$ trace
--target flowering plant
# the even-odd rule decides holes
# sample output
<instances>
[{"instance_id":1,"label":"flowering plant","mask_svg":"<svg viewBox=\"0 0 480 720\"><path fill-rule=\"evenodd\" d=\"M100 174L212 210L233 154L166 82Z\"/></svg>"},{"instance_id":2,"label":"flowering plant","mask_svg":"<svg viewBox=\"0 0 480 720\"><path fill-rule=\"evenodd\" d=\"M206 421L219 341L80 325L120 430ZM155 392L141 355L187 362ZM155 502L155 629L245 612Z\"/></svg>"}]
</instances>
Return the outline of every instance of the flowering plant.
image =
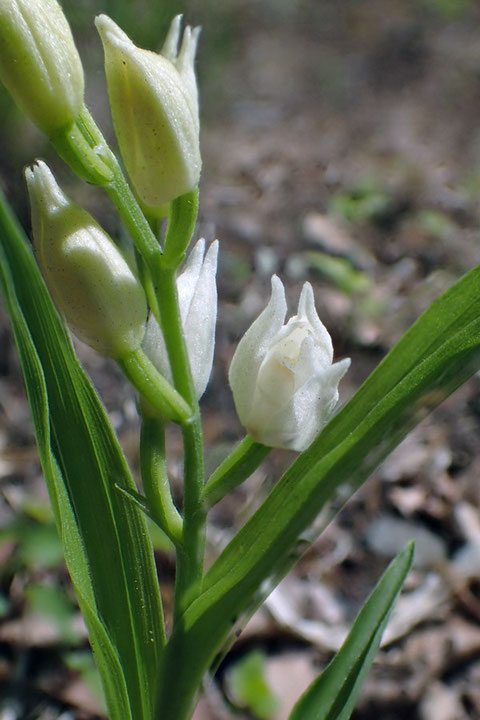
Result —
<instances>
[{"instance_id":1,"label":"flowering plant","mask_svg":"<svg viewBox=\"0 0 480 720\"><path fill-rule=\"evenodd\" d=\"M332 417L338 398L338 384L350 365L347 358L334 363L331 337L316 313L311 285L304 285L296 314L285 326L286 304L282 281L273 277L271 302L239 342L229 373L236 409L248 434L207 479L205 475L202 424L199 403L211 373L217 305L216 294L217 243L199 242L188 252L195 226L200 168L198 105L193 63L198 32L187 30L178 53L180 19L175 18L160 56L140 49L105 15L96 20L104 46L111 108L120 149L131 184L83 101L83 71L65 19L56 0L4 0L0 12L0 76L22 109L48 135L61 156L80 177L106 192L113 202L130 238L129 260L91 216L67 198L41 160L28 173L36 263L22 229L2 195L0 202L0 283L14 331L36 433L38 449L68 568L89 632L111 720L185 720L191 718L200 686L243 624L332 516L339 497L344 503L415 424L480 367L480 268L474 269L431 305L343 408ZM407 546L390 565L358 616L343 646L294 707L290 720L348 719L412 560L412 546ZM138 393L142 493L137 488L105 410L74 353L66 326L94 348L115 360ZM257 469L273 447L292 449L300 453L257 509L208 568L204 568L207 519L211 508ZM174 545L176 561L175 591L171 621L165 622L146 516L159 526ZM171 494L165 445L165 425L176 422L183 436L183 500L180 508ZM166 210L169 223L159 239L149 221Z\"/></svg>"}]
</instances>

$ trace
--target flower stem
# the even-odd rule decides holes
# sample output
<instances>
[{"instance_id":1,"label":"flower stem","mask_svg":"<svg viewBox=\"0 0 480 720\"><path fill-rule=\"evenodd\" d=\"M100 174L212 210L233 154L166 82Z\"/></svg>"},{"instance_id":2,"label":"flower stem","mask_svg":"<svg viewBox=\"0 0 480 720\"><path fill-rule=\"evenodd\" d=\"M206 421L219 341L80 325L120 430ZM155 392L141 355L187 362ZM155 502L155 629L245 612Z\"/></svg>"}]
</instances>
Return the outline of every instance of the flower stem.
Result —
<instances>
[{"instance_id":1,"label":"flower stem","mask_svg":"<svg viewBox=\"0 0 480 720\"><path fill-rule=\"evenodd\" d=\"M183 552L177 555L177 566L174 615L178 618L199 592L203 573L206 515L203 509L201 498L204 479L203 438L199 410L189 363L178 303L177 290L174 270L167 267L160 267L154 279L160 313L161 325L168 353L174 384L177 390L194 410L191 422L182 425L185 458L184 463L183 541Z\"/></svg>"},{"instance_id":2,"label":"flower stem","mask_svg":"<svg viewBox=\"0 0 480 720\"><path fill-rule=\"evenodd\" d=\"M132 384L163 418L176 422L183 425L188 425L192 420L192 410L182 397L156 369L143 351L139 348L128 355L116 360Z\"/></svg>"},{"instance_id":3,"label":"flower stem","mask_svg":"<svg viewBox=\"0 0 480 720\"><path fill-rule=\"evenodd\" d=\"M117 209L137 248L149 266L161 256L162 250L125 177L118 161L89 111L85 106L73 125L54 136L52 141L59 154L79 176L91 183L103 187L107 192Z\"/></svg>"},{"instance_id":4,"label":"flower stem","mask_svg":"<svg viewBox=\"0 0 480 720\"><path fill-rule=\"evenodd\" d=\"M166 464L165 451L165 431L163 421L152 418L144 418L142 423L140 443L140 457L142 481L145 494L152 517L177 547L182 544L182 519L172 499Z\"/></svg>"},{"instance_id":5,"label":"flower stem","mask_svg":"<svg viewBox=\"0 0 480 720\"><path fill-rule=\"evenodd\" d=\"M205 509L209 510L227 494L249 477L263 461L270 452L272 448L255 442L248 434L234 449L230 455L220 464L210 477L202 492L202 499Z\"/></svg>"},{"instance_id":6,"label":"flower stem","mask_svg":"<svg viewBox=\"0 0 480 720\"><path fill-rule=\"evenodd\" d=\"M145 264L150 279L148 291L150 305L161 327L167 349L175 389L159 374L140 349L118 362L136 388L165 416L181 423L184 441L184 488L182 544L177 546L177 569L174 608L174 625L182 637L181 617L184 611L201 590L205 548L206 514L202 502L202 491L204 478L203 438L201 420L190 367L177 296L176 271L190 240L196 219L197 205L196 193L188 194L171 203L167 237L168 254L164 260L162 249L138 203L123 173L119 163L86 107L77 120L75 131L76 136L70 144L75 150L73 159L65 157L74 170L84 178L87 170L90 174L89 182L102 186L107 191ZM99 172L95 178L85 157L93 154L91 165L97 156L110 172ZM165 667L161 685L167 683L167 676L171 668ZM147 486L152 479L150 493L161 492L153 488L153 478L147 477ZM162 447L158 444L155 452L162 454ZM196 691L191 687L188 696ZM154 454L153 445L149 452Z\"/></svg>"}]
</instances>

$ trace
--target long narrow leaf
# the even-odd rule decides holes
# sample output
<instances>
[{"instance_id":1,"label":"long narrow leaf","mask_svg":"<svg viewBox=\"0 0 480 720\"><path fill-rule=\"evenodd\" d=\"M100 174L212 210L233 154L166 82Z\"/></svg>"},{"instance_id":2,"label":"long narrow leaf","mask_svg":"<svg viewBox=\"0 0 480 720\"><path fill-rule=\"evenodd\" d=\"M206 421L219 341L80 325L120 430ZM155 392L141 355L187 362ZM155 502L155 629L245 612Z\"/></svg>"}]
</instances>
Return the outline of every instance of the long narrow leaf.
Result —
<instances>
[{"instance_id":1,"label":"long narrow leaf","mask_svg":"<svg viewBox=\"0 0 480 720\"><path fill-rule=\"evenodd\" d=\"M192 649L186 674L197 672L200 679L214 658L219 646L226 643L239 617L252 611L298 557L298 545L304 532L320 517L324 527L341 504L345 502L415 425L480 367L480 267L470 272L430 307L385 359L351 400L325 428L309 449L302 454L285 474L260 508L231 541L207 573L202 594L185 613L183 625L170 641L168 653L174 659L186 646ZM165 684L161 703L168 704L170 697L180 696L185 689L174 686L182 680L173 678Z\"/></svg>"},{"instance_id":2,"label":"long narrow leaf","mask_svg":"<svg viewBox=\"0 0 480 720\"><path fill-rule=\"evenodd\" d=\"M114 489L116 484L134 490L134 484L122 453L102 405L75 357L69 338L52 304L22 232L2 198L0 202L0 229L2 285L19 347L35 425L41 458L73 581L78 591L104 680L115 667L124 677L112 677L106 690L107 698L118 694L118 712L110 707L112 717L150 720L152 713L152 695L164 633L160 599L151 546L143 516ZM119 689L124 685L128 694L128 704Z\"/></svg>"},{"instance_id":3,"label":"long narrow leaf","mask_svg":"<svg viewBox=\"0 0 480 720\"><path fill-rule=\"evenodd\" d=\"M391 563L359 613L343 645L323 672L311 685L298 701L289 717L289 720L348 720L367 674L373 661L392 610L411 566L413 558L413 543L410 543Z\"/></svg>"},{"instance_id":4,"label":"long narrow leaf","mask_svg":"<svg viewBox=\"0 0 480 720\"><path fill-rule=\"evenodd\" d=\"M125 678L117 655L105 628L99 619L88 569L88 563L65 487L61 473L50 447L50 433L47 395L45 381L40 361L24 318L20 311L14 292L12 279L7 273L3 249L0 245L0 283L11 319L18 351L25 378L27 393L34 423L39 453L54 511L57 526L62 539L66 559L77 593L83 613L90 631L90 638L96 654L104 688L107 704L112 718L131 717Z\"/></svg>"}]
</instances>

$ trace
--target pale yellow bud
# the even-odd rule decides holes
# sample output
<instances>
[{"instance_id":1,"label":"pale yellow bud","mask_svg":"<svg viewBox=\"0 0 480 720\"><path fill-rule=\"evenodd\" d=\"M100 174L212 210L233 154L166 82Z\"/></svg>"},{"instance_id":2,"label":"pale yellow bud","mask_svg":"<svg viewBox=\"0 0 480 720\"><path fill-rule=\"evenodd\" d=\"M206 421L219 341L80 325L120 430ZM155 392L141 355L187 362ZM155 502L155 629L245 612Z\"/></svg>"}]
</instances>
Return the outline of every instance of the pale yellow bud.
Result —
<instances>
[{"instance_id":1,"label":"pale yellow bud","mask_svg":"<svg viewBox=\"0 0 480 720\"><path fill-rule=\"evenodd\" d=\"M147 310L145 295L142 287L114 242L87 212L70 200L62 191L46 164L40 161L25 171L32 212L32 226L36 258L56 306L65 316L73 332L82 340L102 354L120 359L138 348L143 340Z\"/></svg>"},{"instance_id":2,"label":"pale yellow bud","mask_svg":"<svg viewBox=\"0 0 480 720\"><path fill-rule=\"evenodd\" d=\"M25 114L43 131L50 135L73 122L82 109L84 98L84 79L82 65L67 21L59 4L54 0L0 0L0 78Z\"/></svg>"},{"instance_id":3,"label":"pale yellow bud","mask_svg":"<svg viewBox=\"0 0 480 720\"><path fill-rule=\"evenodd\" d=\"M199 181L201 167L197 87L194 71L194 61L199 29L186 28L180 50L177 54L180 26L180 15L173 21L161 54L137 48L124 32L106 14L96 18L96 25L104 45L107 82L114 125L123 161L136 192L145 205L157 207L195 189Z\"/></svg>"}]
</instances>

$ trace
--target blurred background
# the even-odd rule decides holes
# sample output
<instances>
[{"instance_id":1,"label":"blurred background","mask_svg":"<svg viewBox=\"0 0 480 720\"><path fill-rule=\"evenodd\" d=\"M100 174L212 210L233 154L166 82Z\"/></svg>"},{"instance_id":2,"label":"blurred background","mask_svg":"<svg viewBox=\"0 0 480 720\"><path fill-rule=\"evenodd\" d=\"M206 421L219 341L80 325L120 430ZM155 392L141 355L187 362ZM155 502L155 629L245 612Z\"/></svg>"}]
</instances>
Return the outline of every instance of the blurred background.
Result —
<instances>
[{"instance_id":1,"label":"blurred background","mask_svg":"<svg viewBox=\"0 0 480 720\"><path fill-rule=\"evenodd\" d=\"M188 23L203 25L197 66L201 98L203 166L198 234L221 242L218 280L220 301L214 373L203 401L208 467L212 469L242 435L225 377L238 339L267 302L274 271L285 281L292 314L305 279L314 285L318 312L332 335L337 358L352 357L352 367L340 387L344 403L429 303L480 260L480 128L480 7L475 0L197 0L151 2L147 0L63 0L87 73L87 104L113 144L100 43L92 17L105 11L141 46L158 50L173 14L184 12ZM293 702L333 654L353 616L390 558L413 536L417 541L417 562L353 719L463 720L480 717L480 458L477 451L480 426L479 380L476 376L422 423L365 485L250 622L199 707L196 720L286 719ZM65 569L38 463L19 365L5 312L0 305L0 720L91 720L102 717L97 681L85 632ZM48 160L63 187L115 236L120 232L117 216L103 193L81 183L57 160L45 139L17 110L0 87L0 181L26 229L30 229L22 168L38 156ZM138 428L134 397L114 364L77 342L78 353L103 398L136 475ZM208 554L212 559L292 461L294 454L274 452L259 472L212 513ZM166 607L171 595L174 565L168 544L153 530ZM174 490L180 493L181 443L174 431L168 440Z\"/></svg>"}]
</instances>

